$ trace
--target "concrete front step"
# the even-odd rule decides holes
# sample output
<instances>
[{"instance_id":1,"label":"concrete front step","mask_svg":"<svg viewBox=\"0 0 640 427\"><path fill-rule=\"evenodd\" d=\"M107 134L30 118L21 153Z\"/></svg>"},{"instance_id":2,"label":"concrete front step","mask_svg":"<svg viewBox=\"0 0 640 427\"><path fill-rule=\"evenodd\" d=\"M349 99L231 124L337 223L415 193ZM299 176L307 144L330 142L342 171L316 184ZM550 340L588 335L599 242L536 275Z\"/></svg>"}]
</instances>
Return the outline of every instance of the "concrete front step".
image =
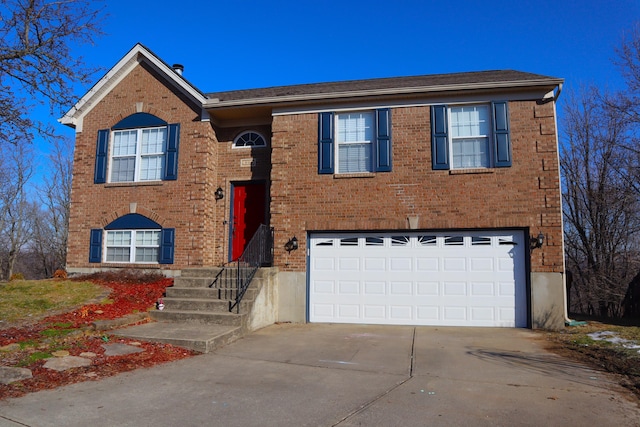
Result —
<instances>
[{"instance_id":1,"label":"concrete front step","mask_svg":"<svg viewBox=\"0 0 640 427\"><path fill-rule=\"evenodd\" d=\"M214 279L220 271L222 267L203 267L201 268L193 268L183 269L179 277L196 278L209 278Z\"/></svg>"},{"instance_id":2,"label":"concrete front step","mask_svg":"<svg viewBox=\"0 0 640 427\"><path fill-rule=\"evenodd\" d=\"M191 324L185 323L155 322L125 328L113 331L114 335L140 340L161 342L178 346L204 353L210 352L229 343L234 341L242 336L242 331L240 327L232 326Z\"/></svg>"},{"instance_id":3,"label":"concrete front step","mask_svg":"<svg viewBox=\"0 0 640 427\"><path fill-rule=\"evenodd\" d=\"M205 299L235 299L237 292L236 290L224 289L223 290L208 288L179 288L175 287L166 288L166 298L182 298ZM252 285L245 293L243 299L253 300L256 295L256 290Z\"/></svg>"},{"instance_id":4,"label":"concrete front step","mask_svg":"<svg viewBox=\"0 0 640 427\"><path fill-rule=\"evenodd\" d=\"M226 312L229 312L229 300L186 298L164 298L165 308L166 309L174 311L180 311L184 310L191 311ZM243 298L240 310L244 312L243 308L254 301Z\"/></svg>"},{"instance_id":5,"label":"concrete front step","mask_svg":"<svg viewBox=\"0 0 640 427\"><path fill-rule=\"evenodd\" d=\"M150 317L155 320L165 322L191 323L196 324L235 326L241 327L244 314L231 313L227 312L206 312L187 310L172 310L167 309L163 310L153 310L149 312Z\"/></svg>"},{"instance_id":6,"label":"concrete front step","mask_svg":"<svg viewBox=\"0 0 640 427\"><path fill-rule=\"evenodd\" d=\"M210 286L214 289L235 289L237 286L236 278L232 278L224 280L219 280L213 285L214 279L207 277L176 277L174 280L174 287L179 288L209 288ZM254 277L251 282L252 284L256 284L265 279L258 277Z\"/></svg>"}]
</instances>

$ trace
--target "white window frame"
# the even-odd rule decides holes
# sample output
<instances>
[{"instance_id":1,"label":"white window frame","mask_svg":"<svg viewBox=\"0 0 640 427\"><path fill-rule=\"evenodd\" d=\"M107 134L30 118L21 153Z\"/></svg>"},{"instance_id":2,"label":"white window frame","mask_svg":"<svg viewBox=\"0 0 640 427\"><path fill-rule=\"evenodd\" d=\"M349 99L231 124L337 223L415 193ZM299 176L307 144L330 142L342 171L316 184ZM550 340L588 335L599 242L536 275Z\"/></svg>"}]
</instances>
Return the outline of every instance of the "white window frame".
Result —
<instances>
[{"instance_id":1,"label":"white window frame","mask_svg":"<svg viewBox=\"0 0 640 427\"><path fill-rule=\"evenodd\" d=\"M241 133L234 139L232 147L234 149L243 149L262 148L266 148L267 144L266 138L260 133L256 131L252 130L248 130ZM243 139L245 136L253 134L262 140L263 143L260 145L237 145L239 140Z\"/></svg>"},{"instance_id":2,"label":"white window frame","mask_svg":"<svg viewBox=\"0 0 640 427\"><path fill-rule=\"evenodd\" d=\"M447 112L449 156L449 160L450 168L458 170L463 169L486 169L494 167L494 163L492 145L492 113L490 104L483 103L481 104L464 104L452 105L447 107ZM458 136L454 137L454 123L452 110L463 108L473 108L476 107L481 107L485 109L486 113L486 133L481 133L473 135ZM456 141L469 140L475 139L485 139L486 149L486 164L480 164L456 166L454 159L454 144Z\"/></svg>"},{"instance_id":3,"label":"white window frame","mask_svg":"<svg viewBox=\"0 0 640 427\"><path fill-rule=\"evenodd\" d=\"M150 181L160 181L163 179L165 158L167 149L168 126L161 126L159 127L151 127L128 129L119 129L111 132L111 140L109 156L108 178L108 182L113 183L147 182ZM134 173L133 180L113 180L114 166L114 159L134 158ZM135 154L115 155L116 141L116 134L135 132ZM142 153L143 141L143 136L145 132L155 131L153 130L159 130L164 132L164 137L162 144L161 151ZM151 179L142 177L142 164L144 159L150 159L155 157L160 163L159 175Z\"/></svg>"},{"instance_id":4,"label":"white window frame","mask_svg":"<svg viewBox=\"0 0 640 427\"><path fill-rule=\"evenodd\" d=\"M104 241L103 251L105 263L117 263L121 264L125 263L130 264L157 264L160 256L161 244L161 229L141 229L137 230L129 229L119 229L117 230L104 230L105 234L103 241ZM129 248L129 260L109 260L109 248ZM152 248L156 249L156 256L154 261L136 261L136 256L139 249L145 249L147 248ZM109 244L109 233L130 233L129 244ZM138 233L149 233L147 232L157 233L157 237L154 237L158 244L148 244L143 242L139 243L137 241Z\"/></svg>"},{"instance_id":5,"label":"white window frame","mask_svg":"<svg viewBox=\"0 0 640 427\"><path fill-rule=\"evenodd\" d=\"M345 174L372 173L374 170L374 151L376 139L376 115L375 110L360 110L356 111L348 111L336 112L334 115L334 124L335 134L334 138L335 170L335 174ZM369 130L371 136L370 139L366 139L340 142L341 136L340 117L342 116L355 115L358 114L363 114L371 119L370 123ZM340 147L347 145L368 145L369 153L369 158L366 166L366 170L350 171L344 171L340 170ZM368 132L365 127L364 133Z\"/></svg>"}]
</instances>

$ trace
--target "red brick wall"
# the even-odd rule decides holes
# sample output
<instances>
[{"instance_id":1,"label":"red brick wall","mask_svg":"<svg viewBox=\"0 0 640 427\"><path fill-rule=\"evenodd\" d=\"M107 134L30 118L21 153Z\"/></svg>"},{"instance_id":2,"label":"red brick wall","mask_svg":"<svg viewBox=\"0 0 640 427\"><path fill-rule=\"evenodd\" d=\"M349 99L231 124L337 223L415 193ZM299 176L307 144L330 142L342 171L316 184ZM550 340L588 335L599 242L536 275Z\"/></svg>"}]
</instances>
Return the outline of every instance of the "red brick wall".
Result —
<instances>
[{"instance_id":1,"label":"red brick wall","mask_svg":"<svg viewBox=\"0 0 640 427\"><path fill-rule=\"evenodd\" d=\"M304 271L306 267L305 250L288 253L282 247L295 234L302 248L306 247L306 231L333 230L378 230L409 229L407 217L419 216L419 228L434 229L528 227L535 236L541 231L548 237L543 248L532 252L532 271L562 271L561 216L554 114L553 104L538 105L533 101L509 102L513 162L512 167L491 169L482 173L431 170L430 107L392 108L393 172L369 174L365 177L329 175L318 175L317 170L317 143L318 121L317 114L274 116L272 146L271 222L276 232L275 252L277 265L286 270Z\"/></svg>"},{"instance_id":2,"label":"red brick wall","mask_svg":"<svg viewBox=\"0 0 640 427\"><path fill-rule=\"evenodd\" d=\"M144 65L139 65L129 74L84 117L82 132L76 134L76 140L67 264L69 268L111 267L115 265L88 263L90 229L103 227L116 218L130 212L130 203L137 203L137 212L154 220L163 226L176 229L175 263L162 268L176 268L214 263L214 247L220 237L215 227L218 223L213 194L216 188L217 148L215 136L209 123L199 121L199 110L189 106L189 102L170 88L164 80ZM143 103L140 111L150 113L168 122L181 124L178 173L178 180L131 184L93 184L97 132L101 129L109 128L122 119L138 111L136 103Z\"/></svg>"}]
</instances>

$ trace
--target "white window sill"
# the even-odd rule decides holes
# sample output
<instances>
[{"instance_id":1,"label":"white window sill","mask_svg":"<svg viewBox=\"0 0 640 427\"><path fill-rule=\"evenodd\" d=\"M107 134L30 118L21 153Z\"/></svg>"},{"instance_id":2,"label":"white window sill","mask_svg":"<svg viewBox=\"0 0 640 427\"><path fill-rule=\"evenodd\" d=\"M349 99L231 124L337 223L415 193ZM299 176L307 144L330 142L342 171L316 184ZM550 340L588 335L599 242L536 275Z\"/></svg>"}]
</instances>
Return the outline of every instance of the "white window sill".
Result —
<instances>
[{"instance_id":1,"label":"white window sill","mask_svg":"<svg viewBox=\"0 0 640 427\"><path fill-rule=\"evenodd\" d=\"M334 179L341 179L360 178L374 178L377 174L373 172L366 172L364 173L349 173L335 174L333 175Z\"/></svg>"},{"instance_id":2,"label":"white window sill","mask_svg":"<svg viewBox=\"0 0 640 427\"><path fill-rule=\"evenodd\" d=\"M495 170L490 168L472 168L468 169L455 169L449 170L449 174L451 175L468 174L492 174L496 171Z\"/></svg>"},{"instance_id":3,"label":"white window sill","mask_svg":"<svg viewBox=\"0 0 640 427\"><path fill-rule=\"evenodd\" d=\"M105 184L105 188L123 187L144 186L159 186L163 185L163 181L140 181L136 182L127 182L107 183Z\"/></svg>"}]
</instances>

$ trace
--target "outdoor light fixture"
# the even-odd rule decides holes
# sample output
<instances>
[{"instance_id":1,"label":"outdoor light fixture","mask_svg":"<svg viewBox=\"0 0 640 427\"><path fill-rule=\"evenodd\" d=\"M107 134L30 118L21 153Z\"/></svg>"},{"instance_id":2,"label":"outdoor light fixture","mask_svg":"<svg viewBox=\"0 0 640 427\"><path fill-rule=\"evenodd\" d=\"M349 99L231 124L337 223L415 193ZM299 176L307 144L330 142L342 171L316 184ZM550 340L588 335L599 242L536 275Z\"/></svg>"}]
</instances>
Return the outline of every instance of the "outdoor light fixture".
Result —
<instances>
[{"instance_id":1,"label":"outdoor light fixture","mask_svg":"<svg viewBox=\"0 0 640 427\"><path fill-rule=\"evenodd\" d=\"M531 236L530 239L530 247L532 250L537 248L541 248L543 245L545 237L541 230L537 237Z\"/></svg>"},{"instance_id":2,"label":"outdoor light fixture","mask_svg":"<svg viewBox=\"0 0 640 427\"><path fill-rule=\"evenodd\" d=\"M293 250L297 250L298 248L298 241L296 237L294 235L294 237L287 241L284 247L287 252L291 252Z\"/></svg>"},{"instance_id":3,"label":"outdoor light fixture","mask_svg":"<svg viewBox=\"0 0 640 427\"><path fill-rule=\"evenodd\" d=\"M219 200L224 198L224 192L222 188L220 187L218 187L215 192L214 194L215 200Z\"/></svg>"}]
</instances>

